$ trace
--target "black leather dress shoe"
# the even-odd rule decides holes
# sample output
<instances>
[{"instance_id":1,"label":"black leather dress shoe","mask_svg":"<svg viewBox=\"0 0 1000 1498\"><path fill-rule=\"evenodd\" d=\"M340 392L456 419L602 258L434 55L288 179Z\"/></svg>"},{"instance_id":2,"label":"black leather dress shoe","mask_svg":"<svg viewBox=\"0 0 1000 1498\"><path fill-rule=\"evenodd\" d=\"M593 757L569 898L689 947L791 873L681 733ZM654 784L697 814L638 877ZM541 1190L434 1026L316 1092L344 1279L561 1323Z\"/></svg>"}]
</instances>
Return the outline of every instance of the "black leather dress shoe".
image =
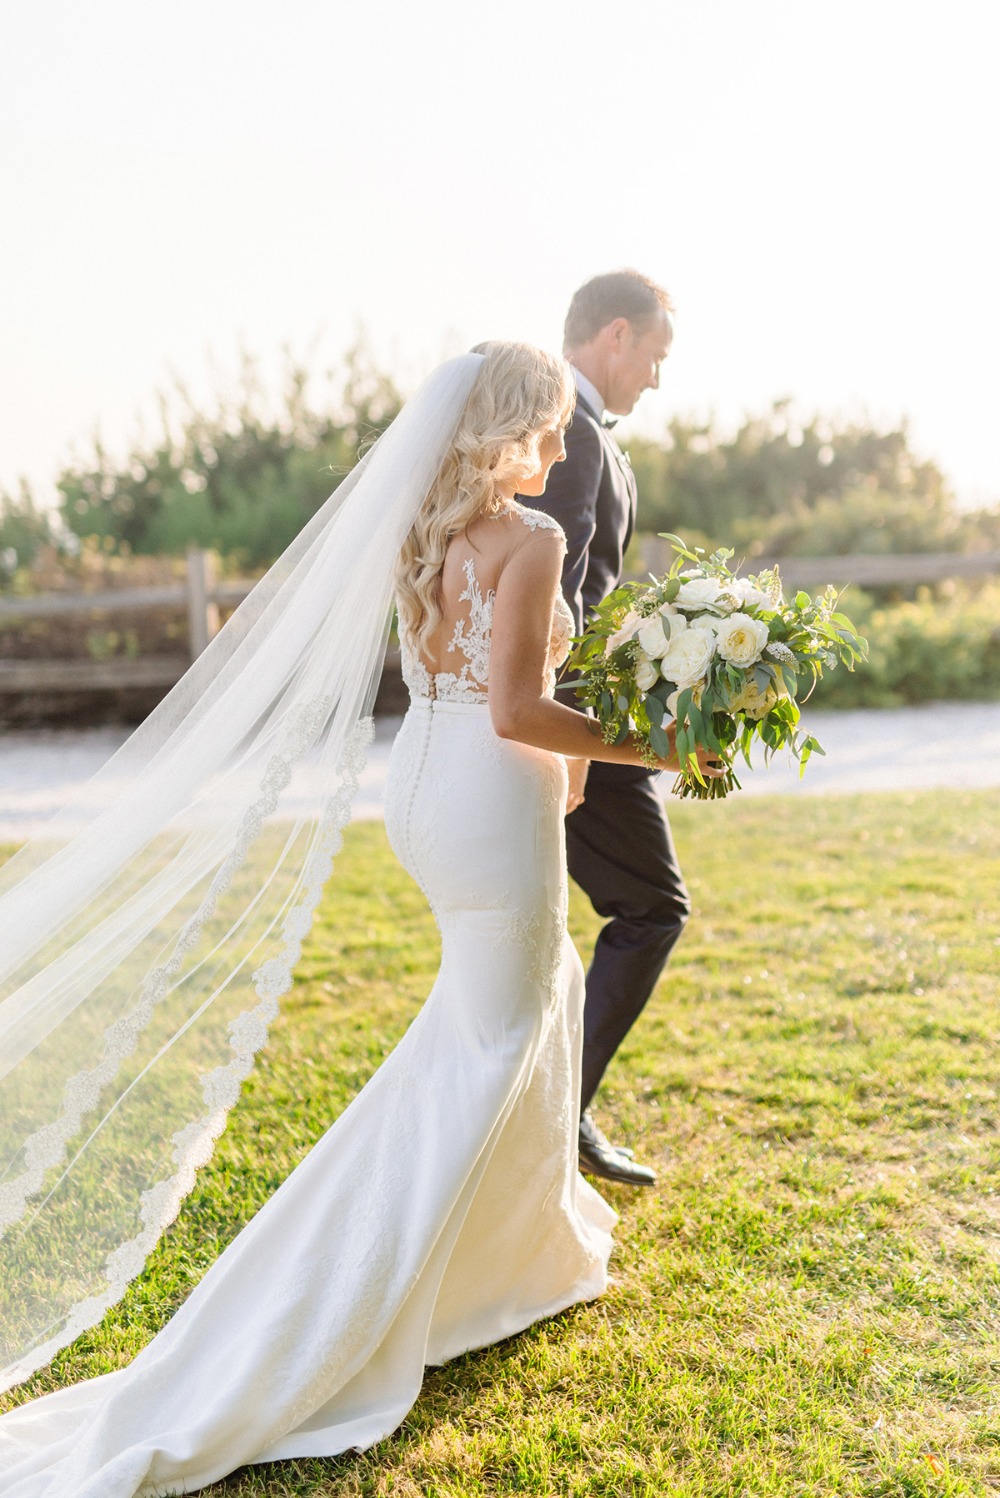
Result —
<instances>
[{"instance_id":1,"label":"black leather dress shoe","mask_svg":"<svg viewBox=\"0 0 1000 1498\"><path fill-rule=\"evenodd\" d=\"M579 1169L596 1177L634 1186L644 1186L654 1184L656 1179L655 1173L648 1167L637 1163L631 1158L631 1152L621 1151L612 1146L595 1123L590 1113L586 1112L581 1119L579 1135Z\"/></svg>"},{"instance_id":2,"label":"black leather dress shoe","mask_svg":"<svg viewBox=\"0 0 1000 1498\"><path fill-rule=\"evenodd\" d=\"M628 1147L611 1143L599 1128L589 1109L582 1115L580 1127L580 1136L581 1142L586 1142L606 1151L610 1150L629 1159L634 1158L634 1151Z\"/></svg>"}]
</instances>

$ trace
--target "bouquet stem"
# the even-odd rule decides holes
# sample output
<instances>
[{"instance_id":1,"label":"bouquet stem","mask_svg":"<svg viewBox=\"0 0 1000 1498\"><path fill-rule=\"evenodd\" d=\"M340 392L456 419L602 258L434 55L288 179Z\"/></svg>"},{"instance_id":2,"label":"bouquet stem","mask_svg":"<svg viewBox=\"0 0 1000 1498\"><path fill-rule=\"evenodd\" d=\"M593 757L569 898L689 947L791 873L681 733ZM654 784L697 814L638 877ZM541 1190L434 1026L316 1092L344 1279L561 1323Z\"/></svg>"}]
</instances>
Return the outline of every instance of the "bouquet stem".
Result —
<instances>
[{"instance_id":1,"label":"bouquet stem","mask_svg":"<svg viewBox=\"0 0 1000 1498\"><path fill-rule=\"evenodd\" d=\"M724 798L733 790L742 788L731 764L721 777L709 779L703 784L693 776L682 773L677 776L672 787L672 793L682 799L691 798L703 800Z\"/></svg>"}]
</instances>

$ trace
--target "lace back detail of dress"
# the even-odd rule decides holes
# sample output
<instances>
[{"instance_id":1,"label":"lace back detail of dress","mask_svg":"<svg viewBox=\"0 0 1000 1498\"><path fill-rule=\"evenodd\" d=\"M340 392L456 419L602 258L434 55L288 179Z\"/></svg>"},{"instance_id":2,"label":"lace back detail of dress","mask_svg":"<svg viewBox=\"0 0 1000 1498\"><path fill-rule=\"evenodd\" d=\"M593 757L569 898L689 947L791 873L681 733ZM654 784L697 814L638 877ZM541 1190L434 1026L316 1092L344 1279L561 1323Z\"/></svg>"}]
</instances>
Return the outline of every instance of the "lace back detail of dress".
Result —
<instances>
[{"instance_id":1,"label":"lace back detail of dress","mask_svg":"<svg viewBox=\"0 0 1000 1498\"><path fill-rule=\"evenodd\" d=\"M491 637L495 591L490 589L484 597L476 574L474 560L470 557L462 564L467 585L459 597L459 604L468 604L468 616L457 616L447 650L450 655L460 653L466 658L458 672L432 672L422 659L408 636L401 637L401 661L403 678L412 696L433 700L484 703L487 699ZM554 687L554 670L567 653L573 622L569 609L560 595L557 600L549 646L550 690ZM530 530L547 529L562 532L558 522L543 512L515 505L514 512Z\"/></svg>"},{"instance_id":2,"label":"lace back detail of dress","mask_svg":"<svg viewBox=\"0 0 1000 1498\"><path fill-rule=\"evenodd\" d=\"M466 659L457 673L445 672L432 673L416 651L408 637L401 638L401 660L404 680L412 696L448 701L477 702L486 701L494 592L490 590L484 599L477 579L473 559L469 557L463 566L467 584L458 601L469 605L468 617L457 617L447 650L449 654L461 652Z\"/></svg>"},{"instance_id":3,"label":"lace back detail of dress","mask_svg":"<svg viewBox=\"0 0 1000 1498\"><path fill-rule=\"evenodd\" d=\"M475 696L485 693L488 680L493 608L496 593L491 589L484 600L477 580L473 560L469 557L462 567L466 578L466 587L458 601L469 603L469 619L457 619L448 648L449 655L460 651L466 658L458 674L440 673L438 677L438 697L442 695L441 687L445 688L443 695L452 700L465 700L470 692Z\"/></svg>"}]
</instances>

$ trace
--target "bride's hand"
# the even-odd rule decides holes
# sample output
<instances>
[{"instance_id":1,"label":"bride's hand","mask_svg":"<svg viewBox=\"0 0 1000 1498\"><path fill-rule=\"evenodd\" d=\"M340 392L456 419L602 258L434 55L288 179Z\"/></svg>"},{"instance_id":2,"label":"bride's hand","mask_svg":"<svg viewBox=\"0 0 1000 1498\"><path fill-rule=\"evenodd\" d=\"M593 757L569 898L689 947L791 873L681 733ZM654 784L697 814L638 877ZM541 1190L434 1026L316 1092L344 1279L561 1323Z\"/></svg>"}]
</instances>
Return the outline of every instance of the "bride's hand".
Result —
<instances>
[{"instance_id":1,"label":"bride's hand","mask_svg":"<svg viewBox=\"0 0 1000 1498\"><path fill-rule=\"evenodd\" d=\"M584 792L590 764L590 760L571 757L567 757L568 789L566 812L568 814L575 810L585 799Z\"/></svg>"}]
</instances>

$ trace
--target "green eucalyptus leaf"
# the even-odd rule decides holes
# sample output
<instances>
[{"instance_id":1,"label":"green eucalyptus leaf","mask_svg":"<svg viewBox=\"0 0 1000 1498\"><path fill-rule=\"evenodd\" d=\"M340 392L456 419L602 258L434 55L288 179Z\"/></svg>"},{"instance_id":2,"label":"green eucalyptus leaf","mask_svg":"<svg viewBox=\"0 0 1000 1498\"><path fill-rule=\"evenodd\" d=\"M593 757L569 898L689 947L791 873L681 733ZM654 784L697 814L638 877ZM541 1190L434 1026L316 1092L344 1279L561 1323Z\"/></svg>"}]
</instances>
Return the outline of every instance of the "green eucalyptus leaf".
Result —
<instances>
[{"instance_id":1,"label":"green eucalyptus leaf","mask_svg":"<svg viewBox=\"0 0 1000 1498\"><path fill-rule=\"evenodd\" d=\"M716 730L714 717L704 712L704 701L702 707L702 731L701 742L707 747L721 754L724 746Z\"/></svg>"},{"instance_id":2,"label":"green eucalyptus leaf","mask_svg":"<svg viewBox=\"0 0 1000 1498\"><path fill-rule=\"evenodd\" d=\"M660 724L651 723L649 733L649 742L654 751L659 758L664 759L668 757L670 749L669 739L666 732Z\"/></svg>"},{"instance_id":3,"label":"green eucalyptus leaf","mask_svg":"<svg viewBox=\"0 0 1000 1498\"><path fill-rule=\"evenodd\" d=\"M777 679L792 700L797 696L798 688L798 677L790 665L784 664L778 668Z\"/></svg>"}]
</instances>

